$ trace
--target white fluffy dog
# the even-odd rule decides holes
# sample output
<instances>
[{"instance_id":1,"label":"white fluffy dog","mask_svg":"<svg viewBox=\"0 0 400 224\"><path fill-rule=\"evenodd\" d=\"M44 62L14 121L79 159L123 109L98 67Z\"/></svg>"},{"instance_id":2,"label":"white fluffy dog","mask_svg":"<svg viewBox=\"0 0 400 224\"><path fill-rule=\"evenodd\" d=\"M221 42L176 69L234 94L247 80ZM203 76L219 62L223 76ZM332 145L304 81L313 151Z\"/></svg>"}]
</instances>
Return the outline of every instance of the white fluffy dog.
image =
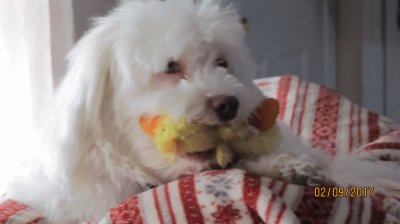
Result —
<instances>
[{"instance_id":1,"label":"white fluffy dog","mask_svg":"<svg viewBox=\"0 0 400 224\"><path fill-rule=\"evenodd\" d=\"M96 221L102 218L110 208L130 196L142 192L150 185L157 185L174 180L183 175L191 174L212 168L216 164L210 152L183 155L172 162L157 151L153 140L145 134L138 124L139 117L145 114L154 115L163 113L186 117L206 124L237 123L246 121L251 113L264 97L253 83L255 67L244 41L245 32L242 27L238 13L232 5L223 1L211 0L132 0L123 2L107 16L97 19L93 27L79 42L69 56L69 71L55 96L43 129L43 151L29 176L21 179L10 187L9 196L22 201L41 211L53 223L76 223L88 220ZM240 166L255 173L310 183L327 179L345 183L355 177L348 170L354 171L354 157L346 156L331 162L328 156L303 147L280 123L283 139L282 143L275 152L256 161L241 161ZM372 173L358 173L360 184L373 182ZM397 171L391 166L381 166L390 178ZM372 162L359 160L359 167L373 169Z\"/></svg>"}]
</instances>

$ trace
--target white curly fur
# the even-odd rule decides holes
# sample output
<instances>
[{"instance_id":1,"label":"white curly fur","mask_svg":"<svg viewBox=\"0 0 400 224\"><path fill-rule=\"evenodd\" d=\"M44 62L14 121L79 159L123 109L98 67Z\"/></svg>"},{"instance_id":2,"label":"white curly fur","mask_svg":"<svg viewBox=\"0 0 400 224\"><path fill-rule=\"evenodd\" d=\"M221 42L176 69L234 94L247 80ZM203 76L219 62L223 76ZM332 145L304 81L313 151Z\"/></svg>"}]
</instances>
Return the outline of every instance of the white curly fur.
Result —
<instances>
[{"instance_id":1,"label":"white curly fur","mask_svg":"<svg viewBox=\"0 0 400 224\"><path fill-rule=\"evenodd\" d=\"M53 223L77 223L88 220L98 221L105 215L108 209L129 196L142 192L148 184L158 185L178 178L183 175L196 173L210 168L215 161L197 162L178 157L173 163L157 151L151 138L146 135L138 124L138 118L144 114L168 113L177 116L184 116L209 124L221 123L207 104L207 98L217 95L231 95L237 97L240 105L237 116L229 122L243 122L264 97L252 82L256 70L244 41L245 33L239 21L239 16L233 5L225 1L205 0L198 1L186 0L132 0L123 2L106 16L96 20L92 28L79 42L69 56L69 69L65 79L59 88L49 109L43 129L42 153L33 164L31 173L10 185L8 196L22 201L39 210ZM273 154L254 161L244 161L241 165L252 172L296 180L299 175L337 178L329 172L329 157L303 146L288 132L282 130L283 140L281 146ZM164 74L165 69L170 59L181 62L185 72L181 74ZM217 57L224 57L229 64L229 69L214 66Z\"/></svg>"}]
</instances>

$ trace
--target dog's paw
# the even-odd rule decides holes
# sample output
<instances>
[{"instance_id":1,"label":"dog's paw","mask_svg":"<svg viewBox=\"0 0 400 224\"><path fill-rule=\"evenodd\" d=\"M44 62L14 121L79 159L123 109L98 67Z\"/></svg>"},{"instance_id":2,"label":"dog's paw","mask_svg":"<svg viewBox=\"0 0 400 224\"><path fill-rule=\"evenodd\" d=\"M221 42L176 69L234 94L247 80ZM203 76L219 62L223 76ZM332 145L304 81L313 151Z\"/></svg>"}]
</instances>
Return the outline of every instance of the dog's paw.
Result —
<instances>
[{"instance_id":1,"label":"dog's paw","mask_svg":"<svg viewBox=\"0 0 400 224\"><path fill-rule=\"evenodd\" d=\"M321 166L304 155L298 156L293 156L285 154L281 154L283 155L279 155L275 158L277 162L275 169L277 169L282 179L292 183L310 186L314 186L322 184L327 182L328 178L328 172Z\"/></svg>"},{"instance_id":2,"label":"dog's paw","mask_svg":"<svg viewBox=\"0 0 400 224\"><path fill-rule=\"evenodd\" d=\"M235 164L236 168L244 169L249 172L259 175L286 181L291 183L310 186L314 186L329 182L329 173L326 167L323 166L323 164L318 164L318 162L312 158L305 154L303 155L278 154L276 155L270 155L253 160L242 160Z\"/></svg>"}]
</instances>

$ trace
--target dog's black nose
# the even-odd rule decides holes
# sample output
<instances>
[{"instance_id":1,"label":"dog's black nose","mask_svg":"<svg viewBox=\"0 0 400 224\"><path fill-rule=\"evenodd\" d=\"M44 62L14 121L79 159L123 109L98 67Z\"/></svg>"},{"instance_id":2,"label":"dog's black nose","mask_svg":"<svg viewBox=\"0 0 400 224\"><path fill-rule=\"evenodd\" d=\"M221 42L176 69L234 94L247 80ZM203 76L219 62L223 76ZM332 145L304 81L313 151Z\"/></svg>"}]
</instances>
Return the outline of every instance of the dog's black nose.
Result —
<instances>
[{"instance_id":1,"label":"dog's black nose","mask_svg":"<svg viewBox=\"0 0 400 224\"><path fill-rule=\"evenodd\" d=\"M214 96L209 99L210 104L211 108L215 111L217 115L219 120L224 121L228 121L234 118L237 114L237 113L239 106L239 102L237 98L233 96L221 95L217 95L219 96Z\"/></svg>"}]
</instances>

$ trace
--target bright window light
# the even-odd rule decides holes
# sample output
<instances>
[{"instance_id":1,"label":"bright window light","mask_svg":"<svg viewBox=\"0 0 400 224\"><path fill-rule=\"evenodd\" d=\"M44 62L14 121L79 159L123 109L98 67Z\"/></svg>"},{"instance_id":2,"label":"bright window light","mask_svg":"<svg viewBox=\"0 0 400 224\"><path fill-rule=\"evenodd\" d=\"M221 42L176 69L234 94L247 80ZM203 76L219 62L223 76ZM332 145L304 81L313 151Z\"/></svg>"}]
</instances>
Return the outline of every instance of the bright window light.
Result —
<instances>
[{"instance_id":1,"label":"bright window light","mask_svg":"<svg viewBox=\"0 0 400 224\"><path fill-rule=\"evenodd\" d=\"M4 36L0 35L0 197L4 191L7 183L11 180L13 176L21 167L21 163L32 156L35 150L37 141L36 134L33 123L30 77L29 76L26 51L23 50L23 44L11 41L13 39L4 40ZM18 41L17 37L14 41Z\"/></svg>"}]
</instances>

